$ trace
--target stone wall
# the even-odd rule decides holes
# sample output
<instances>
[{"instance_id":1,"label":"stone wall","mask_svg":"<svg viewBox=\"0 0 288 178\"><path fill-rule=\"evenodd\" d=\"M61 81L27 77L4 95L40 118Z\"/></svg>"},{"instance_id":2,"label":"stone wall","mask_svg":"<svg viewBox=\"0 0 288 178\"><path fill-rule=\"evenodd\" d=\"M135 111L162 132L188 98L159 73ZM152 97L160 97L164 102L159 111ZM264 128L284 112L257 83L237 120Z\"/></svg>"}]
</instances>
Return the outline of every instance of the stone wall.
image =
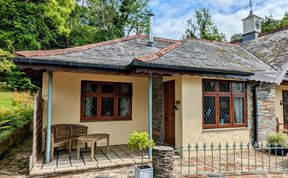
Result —
<instances>
[{"instance_id":1,"label":"stone wall","mask_svg":"<svg viewBox=\"0 0 288 178\"><path fill-rule=\"evenodd\" d=\"M152 162L153 166L153 177L156 178L166 178L175 177L171 175L174 168L174 152L172 147L164 146L157 146L153 147L153 158Z\"/></svg>"},{"instance_id":2,"label":"stone wall","mask_svg":"<svg viewBox=\"0 0 288 178\"><path fill-rule=\"evenodd\" d=\"M163 77L161 76L153 76L152 81L152 89L153 93L152 100L153 104L152 108L153 126L153 140L157 143L155 144L160 144L164 142L164 117L163 102L164 98L163 83Z\"/></svg>"},{"instance_id":3,"label":"stone wall","mask_svg":"<svg viewBox=\"0 0 288 178\"><path fill-rule=\"evenodd\" d=\"M261 85L257 87L257 94L258 116L258 142L265 142L268 135L271 133L276 131L277 121L275 113L275 84L261 83ZM253 105L253 101L252 86L256 84L248 84L247 91L248 102L247 100L248 108L248 125L250 132L250 139L252 143L254 140L254 126Z\"/></svg>"}]
</instances>

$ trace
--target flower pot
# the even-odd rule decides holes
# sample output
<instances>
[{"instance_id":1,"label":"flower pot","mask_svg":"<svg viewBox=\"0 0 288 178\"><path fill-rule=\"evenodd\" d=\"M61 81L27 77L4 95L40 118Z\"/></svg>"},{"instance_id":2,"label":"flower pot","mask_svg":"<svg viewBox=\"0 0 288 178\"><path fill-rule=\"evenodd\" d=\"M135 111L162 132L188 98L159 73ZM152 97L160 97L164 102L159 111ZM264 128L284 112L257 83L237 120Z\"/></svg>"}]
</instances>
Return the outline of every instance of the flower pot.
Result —
<instances>
[{"instance_id":1,"label":"flower pot","mask_svg":"<svg viewBox=\"0 0 288 178\"><path fill-rule=\"evenodd\" d=\"M142 166L142 165L138 166L135 166L135 178L153 178L153 168L147 165Z\"/></svg>"},{"instance_id":2,"label":"flower pot","mask_svg":"<svg viewBox=\"0 0 288 178\"><path fill-rule=\"evenodd\" d=\"M273 153L275 155L282 156L283 153L283 156L286 156L288 152L288 149L287 148L283 148L283 150L280 145L271 145L270 148L271 153Z\"/></svg>"}]
</instances>

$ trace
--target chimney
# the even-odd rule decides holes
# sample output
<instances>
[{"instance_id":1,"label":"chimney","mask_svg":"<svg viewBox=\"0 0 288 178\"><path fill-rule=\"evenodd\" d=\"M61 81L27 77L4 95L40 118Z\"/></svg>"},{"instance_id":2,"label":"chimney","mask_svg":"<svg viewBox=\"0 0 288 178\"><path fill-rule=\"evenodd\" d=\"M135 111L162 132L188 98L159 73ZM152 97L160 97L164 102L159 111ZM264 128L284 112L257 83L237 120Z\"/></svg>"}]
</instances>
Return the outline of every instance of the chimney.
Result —
<instances>
[{"instance_id":1,"label":"chimney","mask_svg":"<svg viewBox=\"0 0 288 178\"><path fill-rule=\"evenodd\" d=\"M153 47L154 45L154 38L153 34L154 26L154 14L152 13L150 13L148 14L149 18L149 36L148 45L149 47Z\"/></svg>"}]
</instances>

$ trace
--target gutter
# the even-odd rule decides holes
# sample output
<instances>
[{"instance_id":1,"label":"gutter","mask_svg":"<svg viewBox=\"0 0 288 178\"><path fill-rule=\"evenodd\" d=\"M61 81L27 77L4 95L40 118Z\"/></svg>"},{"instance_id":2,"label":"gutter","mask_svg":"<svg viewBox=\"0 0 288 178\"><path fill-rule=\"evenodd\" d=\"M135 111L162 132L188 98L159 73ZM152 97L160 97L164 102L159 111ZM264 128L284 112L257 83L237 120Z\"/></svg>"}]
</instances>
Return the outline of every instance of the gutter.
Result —
<instances>
[{"instance_id":1,"label":"gutter","mask_svg":"<svg viewBox=\"0 0 288 178\"><path fill-rule=\"evenodd\" d=\"M257 87L260 86L260 82L256 82L258 83L256 84L252 87L253 101L253 110L254 126L254 144L258 144L258 115L259 117L258 112L258 107L257 92Z\"/></svg>"},{"instance_id":2,"label":"gutter","mask_svg":"<svg viewBox=\"0 0 288 178\"><path fill-rule=\"evenodd\" d=\"M11 60L16 63L28 64L51 65L53 66L70 67L82 68L99 69L113 70L131 73L136 68L158 69L179 72L198 72L205 73L222 74L226 75L229 74L243 76L251 76L255 74L251 72L247 72L232 70L211 69L203 68L192 67L182 66L178 66L163 64L159 64L148 62L144 62L137 60L134 59L130 64L121 66L118 65L102 64L85 63L81 62L66 61L62 61L51 59L46 59L19 57L15 57Z\"/></svg>"},{"instance_id":3,"label":"gutter","mask_svg":"<svg viewBox=\"0 0 288 178\"><path fill-rule=\"evenodd\" d=\"M107 69L117 70L125 70L126 68L126 66L122 65L124 66L105 64L100 64L86 63L80 62L66 61L62 61L51 59L44 59L20 57L13 57L12 59L14 63L31 64L50 65L57 66L68 67L87 68Z\"/></svg>"},{"instance_id":4,"label":"gutter","mask_svg":"<svg viewBox=\"0 0 288 178\"><path fill-rule=\"evenodd\" d=\"M178 66L163 64L159 64L146 62L142 62L137 60L134 60L132 63L127 66L127 69L134 67L146 68L155 69L159 69L172 71L176 71L193 72L211 73L218 74L230 74L244 76L250 76L255 74L251 72L247 72L232 70L228 70L214 69L202 68L192 67L182 66Z\"/></svg>"}]
</instances>

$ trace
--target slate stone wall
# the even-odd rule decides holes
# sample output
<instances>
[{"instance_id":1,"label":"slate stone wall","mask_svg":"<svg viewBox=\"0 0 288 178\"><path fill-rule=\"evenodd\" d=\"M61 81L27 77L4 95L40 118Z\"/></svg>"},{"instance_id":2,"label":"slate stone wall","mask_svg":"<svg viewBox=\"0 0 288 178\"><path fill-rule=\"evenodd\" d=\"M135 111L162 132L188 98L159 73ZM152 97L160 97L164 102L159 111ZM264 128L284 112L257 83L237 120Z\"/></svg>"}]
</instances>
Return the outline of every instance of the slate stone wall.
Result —
<instances>
[{"instance_id":1,"label":"slate stone wall","mask_svg":"<svg viewBox=\"0 0 288 178\"><path fill-rule=\"evenodd\" d=\"M166 146L156 146L154 147L153 148L153 158L152 162L153 166L153 177L156 178L172 178L172 172L174 168L174 152L172 147Z\"/></svg>"},{"instance_id":2,"label":"slate stone wall","mask_svg":"<svg viewBox=\"0 0 288 178\"><path fill-rule=\"evenodd\" d=\"M153 126L153 140L157 143L155 144L160 144L164 142L164 103L163 105L164 98L163 81L163 77L161 76L153 76L152 81L152 92L153 90L152 99L153 104L152 108Z\"/></svg>"},{"instance_id":3,"label":"slate stone wall","mask_svg":"<svg viewBox=\"0 0 288 178\"><path fill-rule=\"evenodd\" d=\"M271 133L276 131L277 121L275 113L275 84L262 83L261 85L257 87L257 94L258 116L258 142L266 142L267 136ZM253 105L252 84L249 84L247 88L248 88L247 94L248 100L248 125L250 132L250 140L253 141L254 139L254 124L253 109Z\"/></svg>"}]
</instances>

